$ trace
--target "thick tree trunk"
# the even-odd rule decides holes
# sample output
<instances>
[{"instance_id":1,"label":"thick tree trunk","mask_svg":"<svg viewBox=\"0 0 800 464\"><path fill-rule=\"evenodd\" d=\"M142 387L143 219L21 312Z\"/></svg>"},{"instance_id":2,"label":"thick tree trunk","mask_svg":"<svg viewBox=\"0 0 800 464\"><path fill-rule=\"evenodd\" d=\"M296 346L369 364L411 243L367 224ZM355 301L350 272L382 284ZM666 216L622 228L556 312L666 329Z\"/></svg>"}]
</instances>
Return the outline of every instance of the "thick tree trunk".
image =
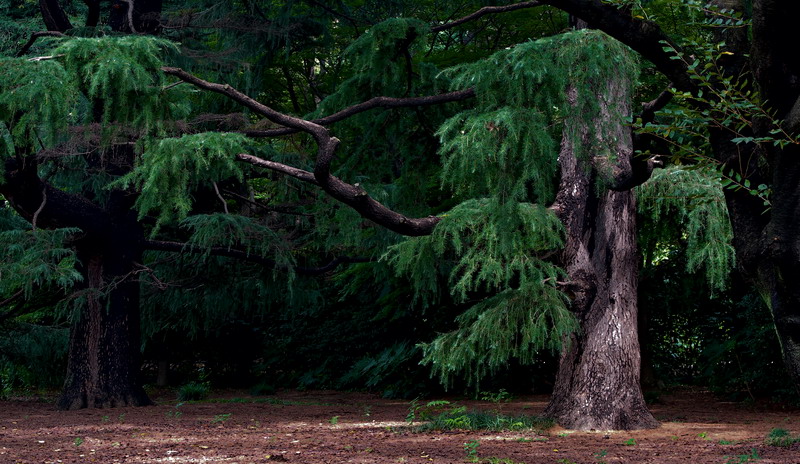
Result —
<instances>
[{"instance_id":1,"label":"thick tree trunk","mask_svg":"<svg viewBox=\"0 0 800 464\"><path fill-rule=\"evenodd\" d=\"M97 408L150 405L150 401L139 383L140 353L141 342L139 320L139 282L134 277L134 262L141 260L141 251L136 244L118 242L114 249L99 250L90 244L83 244L78 249L85 277L87 297L85 305L74 320L70 336L68 367L64 388L58 403L59 409Z\"/></svg>"},{"instance_id":2,"label":"thick tree trunk","mask_svg":"<svg viewBox=\"0 0 800 464\"><path fill-rule=\"evenodd\" d=\"M607 135L615 137L617 148L612 167L605 158L591 159L591 154L576 155L572 140L564 136L560 156L561 182L555 208L566 228L567 238L563 259L573 285L572 309L580 324L580 331L571 336L562 354L552 398L545 412L565 428L583 430L624 430L653 428L659 425L645 405L640 384L640 356L637 325L637 295L638 261L636 246L635 200L631 190L616 191L608 189L598 194L596 183L602 179L608 186L626 183L632 156L630 131L620 125L615 132ZM624 111L628 110L629 88L626 82L611 82L606 103ZM584 141L596 136L594 127L583 127ZM603 118L610 118L615 112L606 109ZM596 127L607 127L607 122ZM576 121L567 124L584 124Z\"/></svg>"}]
</instances>

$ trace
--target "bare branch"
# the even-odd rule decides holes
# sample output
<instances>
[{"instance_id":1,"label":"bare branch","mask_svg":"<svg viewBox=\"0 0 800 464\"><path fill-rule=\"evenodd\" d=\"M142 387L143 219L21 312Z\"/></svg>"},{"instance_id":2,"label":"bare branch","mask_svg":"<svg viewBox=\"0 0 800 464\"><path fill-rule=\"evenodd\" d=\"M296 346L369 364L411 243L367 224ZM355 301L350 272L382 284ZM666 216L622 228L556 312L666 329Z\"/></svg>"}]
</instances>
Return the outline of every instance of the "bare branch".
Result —
<instances>
[{"instance_id":1,"label":"bare branch","mask_svg":"<svg viewBox=\"0 0 800 464\"><path fill-rule=\"evenodd\" d=\"M249 154L243 153L236 155L237 159L254 165L262 167L294 177L305 182L311 183L315 185L319 185L315 178L313 173L297 168L280 163L260 158Z\"/></svg>"},{"instance_id":2,"label":"bare branch","mask_svg":"<svg viewBox=\"0 0 800 464\"><path fill-rule=\"evenodd\" d=\"M671 83L669 83L668 88L663 91L653 100L642 104L642 111L640 115L643 125L653 121L656 112L662 109L671 101L673 94L669 89L673 87Z\"/></svg>"},{"instance_id":3,"label":"bare branch","mask_svg":"<svg viewBox=\"0 0 800 464\"><path fill-rule=\"evenodd\" d=\"M471 14L456 20L437 26L432 27L431 31L435 33L449 29L489 14L495 14L518 10L528 8L537 7L544 4L540 1L529 1L503 6L490 6L484 7Z\"/></svg>"},{"instance_id":4,"label":"bare branch","mask_svg":"<svg viewBox=\"0 0 800 464\"><path fill-rule=\"evenodd\" d=\"M39 38L44 37L67 37L63 33L56 31L42 31L33 33L29 39L17 53L16 56L19 57L23 56L32 46Z\"/></svg>"},{"instance_id":5,"label":"bare branch","mask_svg":"<svg viewBox=\"0 0 800 464\"><path fill-rule=\"evenodd\" d=\"M338 139L331 136L325 127L316 123L281 113L255 100L230 86L205 81L179 68L163 67L162 71L194 85L199 88L221 94L263 116L275 123L310 134L316 142L318 147L312 182L308 172L276 163L272 164L268 163L263 165L276 171L285 173L304 181L317 184L333 198L351 207L364 217L390 230L405 235L414 236L430 234L440 218L433 216L422 218L410 218L392 210L369 196L365 190L357 184L349 184L331 174L330 166L339 143ZM244 161L253 162L258 160L245 158L238 154L237 158Z\"/></svg>"},{"instance_id":6,"label":"bare branch","mask_svg":"<svg viewBox=\"0 0 800 464\"><path fill-rule=\"evenodd\" d=\"M44 208L46 204L47 198L46 192L46 188L42 188L42 201L40 205L33 215L32 220L32 229L36 231L38 217Z\"/></svg>"},{"instance_id":7,"label":"bare branch","mask_svg":"<svg viewBox=\"0 0 800 464\"><path fill-rule=\"evenodd\" d=\"M428 96L399 98L382 96L376 97L361 103L351 106L333 114L319 119L312 120L311 122L320 125L326 126L343 120L357 114L376 108L399 108L423 106L429 106L464 100L476 97L473 88L448 93ZM300 131L290 128L279 128L275 129L243 131L245 135L252 137L273 137L292 134Z\"/></svg>"}]
</instances>

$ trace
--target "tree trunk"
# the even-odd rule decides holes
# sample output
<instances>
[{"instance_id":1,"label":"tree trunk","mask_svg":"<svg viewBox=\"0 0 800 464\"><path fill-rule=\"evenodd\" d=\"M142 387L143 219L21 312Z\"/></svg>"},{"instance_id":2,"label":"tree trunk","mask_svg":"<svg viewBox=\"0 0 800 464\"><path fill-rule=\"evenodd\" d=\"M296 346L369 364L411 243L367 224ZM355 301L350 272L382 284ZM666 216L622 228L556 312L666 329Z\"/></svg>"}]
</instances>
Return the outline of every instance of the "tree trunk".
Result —
<instances>
[{"instance_id":1,"label":"tree trunk","mask_svg":"<svg viewBox=\"0 0 800 464\"><path fill-rule=\"evenodd\" d=\"M139 283L134 277L134 262L141 260L141 251L134 243L115 243L114 249L99 250L90 244L83 244L77 248L83 265L87 296L85 305L74 319L70 337L68 367L64 388L58 403L59 409L100 408L126 406L139 406L152 404L139 383L140 356Z\"/></svg>"},{"instance_id":2,"label":"tree trunk","mask_svg":"<svg viewBox=\"0 0 800 464\"><path fill-rule=\"evenodd\" d=\"M552 397L545 413L566 428L582 430L624 430L653 428L659 425L645 405L640 384L640 356L637 325L637 295L638 261L636 250L635 200L632 190L614 191L606 187L626 183L631 173L632 145L630 131L620 124L610 135L615 138L616 152L613 166L607 166L609 160L586 153L576 156L574 142L565 134L560 154L561 178L556 210L568 231L563 259L572 284L573 296L572 309L580 324L579 332L571 335L562 354ZM607 97L600 96L604 122L595 127L607 127L613 113L606 105L629 114L629 83L616 81L610 82ZM568 121L567 124L579 124L584 143L597 136L596 128L579 121ZM604 191L598 193L597 181L605 181Z\"/></svg>"}]
</instances>

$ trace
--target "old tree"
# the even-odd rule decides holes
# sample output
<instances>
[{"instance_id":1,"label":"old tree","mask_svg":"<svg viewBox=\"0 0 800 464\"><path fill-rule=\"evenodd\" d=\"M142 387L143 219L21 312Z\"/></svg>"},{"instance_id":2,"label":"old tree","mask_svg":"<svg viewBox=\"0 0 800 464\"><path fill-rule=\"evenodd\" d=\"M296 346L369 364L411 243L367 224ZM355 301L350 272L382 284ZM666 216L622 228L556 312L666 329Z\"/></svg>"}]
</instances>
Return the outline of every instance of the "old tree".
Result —
<instances>
[{"instance_id":1,"label":"old tree","mask_svg":"<svg viewBox=\"0 0 800 464\"><path fill-rule=\"evenodd\" d=\"M442 281L463 310L456 329L427 344L424 359L445 382L459 372L477 381L513 358L530 362L542 348L564 349L548 414L570 429L625 429L657 426L644 404L639 381L636 293L637 271L634 188L648 179L655 162L643 153L659 153L668 141L674 159L708 166L740 187L725 189L739 268L758 284L772 311L789 371L800 384L799 293L790 283L800 263L800 241L793 227L800 212L796 131L800 122L800 57L779 51L791 38L788 22L799 7L792 2L718 0L703 8L684 1L541 0L493 8L451 9L434 4L404 5L245 2L170 11L158 1L111 2L107 14L98 2L85 1L85 28L76 28L58 1L40 1L46 32L35 34L14 58L3 58L0 107L1 194L19 217L4 216L2 240L10 244L3 266L35 262L14 279L2 277L5 302L22 308L42 292L54 293L73 309L68 372L60 407L77 408L149 403L138 381L141 291L160 282L152 264L169 253L227 257L266 266L290 286L294 273L324 274L347 261L377 260L411 281L416 303L434 305ZM661 74L670 89L631 115L639 65L632 51ZM692 42L657 23L669 6L718 26ZM675 110L657 121L654 112L672 99ZM632 116L648 126L635 135L626 121ZM683 146L708 147L712 156L694 156ZM567 31L567 12L583 29ZM688 119L697 132L684 138Z\"/></svg>"}]
</instances>

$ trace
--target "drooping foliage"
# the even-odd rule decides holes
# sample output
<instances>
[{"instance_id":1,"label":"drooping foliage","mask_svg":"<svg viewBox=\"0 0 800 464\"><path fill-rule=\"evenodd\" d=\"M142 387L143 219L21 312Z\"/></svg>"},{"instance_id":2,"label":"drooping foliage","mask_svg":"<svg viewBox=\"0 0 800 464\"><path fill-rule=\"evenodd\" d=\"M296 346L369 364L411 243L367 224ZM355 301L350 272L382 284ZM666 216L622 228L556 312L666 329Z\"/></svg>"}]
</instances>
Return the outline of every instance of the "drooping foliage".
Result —
<instances>
[{"instance_id":1,"label":"drooping foliage","mask_svg":"<svg viewBox=\"0 0 800 464\"><path fill-rule=\"evenodd\" d=\"M234 155L245 152L246 138L238 134L220 133L201 133L175 138L158 139L145 144L140 164L116 184L124 188L132 187L142 191L135 202L141 218L155 210L158 214L157 225L172 221L185 219L193 207L191 195L200 185L210 187L213 183L233 178L239 181L243 180L242 166L237 163Z\"/></svg>"},{"instance_id":2,"label":"drooping foliage","mask_svg":"<svg viewBox=\"0 0 800 464\"><path fill-rule=\"evenodd\" d=\"M676 167L655 171L651 179L637 189L638 209L641 216L647 219L640 226L640 239L646 260L653 261L658 253L666 253L669 248L675 246L685 247L687 272L703 271L711 289L721 291L727 286L729 272L735 267L735 255L732 245L732 232L720 177L713 171L699 167Z\"/></svg>"},{"instance_id":3,"label":"drooping foliage","mask_svg":"<svg viewBox=\"0 0 800 464\"><path fill-rule=\"evenodd\" d=\"M555 215L544 207L555 198L559 143L564 119L601 120L596 95L607 92L602 86L610 76L623 72L635 77L635 62L624 48L598 32L578 31L522 44L475 63L462 65L447 72L453 76L452 88L474 87L477 98L475 106L446 120L440 129L443 187L450 187L463 202L442 214L442 220L430 236L408 240L391 248L388 256L397 271L410 276L419 292L433 290L437 283L430 270L439 269L448 275L450 291L456 300L472 305L458 320L459 328L425 346L425 360L446 384L458 372L465 372L473 384L515 358L524 363L532 363L538 350L559 348L564 335L576 329L575 321L567 307L568 299L556 288L565 273L545 259L562 245L562 229ZM600 128L587 142L593 153L613 156ZM576 89L574 101L568 99L567 84ZM622 115L613 115L605 120L618 121ZM584 137L577 132L567 137Z\"/></svg>"}]
</instances>

